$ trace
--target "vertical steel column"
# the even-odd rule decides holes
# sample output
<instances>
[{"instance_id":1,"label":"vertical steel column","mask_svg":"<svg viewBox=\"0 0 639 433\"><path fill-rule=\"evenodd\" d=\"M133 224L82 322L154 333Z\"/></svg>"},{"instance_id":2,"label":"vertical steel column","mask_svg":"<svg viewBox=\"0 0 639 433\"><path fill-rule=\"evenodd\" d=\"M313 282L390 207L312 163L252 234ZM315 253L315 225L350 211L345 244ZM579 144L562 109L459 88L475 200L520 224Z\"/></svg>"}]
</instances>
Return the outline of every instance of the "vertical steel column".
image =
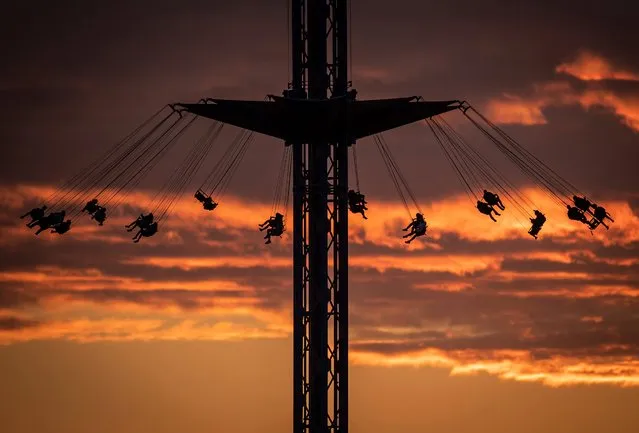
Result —
<instances>
[{"instance_id":1,"label":"vertical steel column","mask_svg":"<svg viewBox=\"0 0 639 433\"><path fill-rule=\"evenodd\" d=\"M327 379L330 367L327 354L328 340L328 304L329 300L327 238L329 231L327 212L328 185L327 176L328 143L315 141L310 141L309 146L309 204L308 219L310 239L309 246L309 300L310 330L309 378L310 388L310 433L328 433L327 419L328 415L328 398ZM326 39L328 10L326 0L307 0L308 78L308 99L322 100L327 98L327 43Z\"/></svg>"},{"instance_id":2,"label":"vertical steel column","mask_svg":"<svg viewBox=\"0 0 639 433\"><path fill-rule=\"evenodd\" d=\"M310 411L309 407L308 358L309 343L308 320L308 278L309 274L308 259L308 226L307 221L308 199L308 143L290 143L293 147L293 291L293 387L293 433L306 433L309 426ZM307 70L306 21L306 0L291 0L291 28L292 82L288 84L296 98L305 94L308 78Z\"/></svg>"},{"instance_id":3,"label":"vertical steel column","mask_svg":"<svg viewBox=\"0 0 639 433\"><path fill-rule=\"evenodd\" d=\"M334 293L335 300L334 329L334 342L333 349L336 357L334 368L334 415L335 433L347 433L349 429L348 406L348 249L348 219L349 213L347 197L348 185L348 147L351 143L349 131L344 131L342 141L333 144L336 166L334 177L334 188L336 199L334 214L333 232L335 236ZM330 4L331 10L330 19L332 26L333 66L329 70L332 80L331 92L333 97L346 97L348 88L348 13L347 0L331 0Z\"/></svg>"}]
</instances>

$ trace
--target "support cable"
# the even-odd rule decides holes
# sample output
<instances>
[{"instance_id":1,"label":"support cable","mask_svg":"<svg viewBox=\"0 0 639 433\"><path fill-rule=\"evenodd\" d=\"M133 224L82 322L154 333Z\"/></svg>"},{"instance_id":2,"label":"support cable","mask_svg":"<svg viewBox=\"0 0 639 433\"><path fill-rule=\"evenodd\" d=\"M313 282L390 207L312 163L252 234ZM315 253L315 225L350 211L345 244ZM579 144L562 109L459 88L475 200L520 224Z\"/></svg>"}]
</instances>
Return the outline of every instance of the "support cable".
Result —
<instances>
[{"instance_id":1,"label":"support cable","mask_svg":"<svg viewBox=\"0 0 639 433\"><path fill-rule=\"evenodd\" d=\"M93 161L90 165L79 172L70 179L65 182L61 187L47 198L45 202L53 202L51 209L59 204L71 193L75 190L78 190L82 183L89 179L94 172L109 161L113 155L117 154L120 150L128 144L130 140L134 137L151 122L163 111L168 107L164 106L151 116L126 136L120 140L102 155Z\"/></svg>"},{"instance_id":2,"label":"support cable","mask_svg":"<svg viewBox=\"0 0 639 433\"><path fill-rule=\"evenodd\" d=\"M536 162L537 167L545 169L547 173L551 175L557 182L561 184L566 191L571 192L571 191L583 195L577 187L561 176L541 160L529 151L522 145L509 135L502 129L496 125L471 106L470 109L514 147L518 149L523 154L527 156L529 160Z\"/></svg>"},{"instance_id":3,"label":"support cable","mask_svg":"<svg viewBox=\"0 0 639 433\"><path fill-rule=\"evenodd\" d=\"M85 178L82 185L78 187L76 191L70 190L53 206L56 206L63 202L65 202L75 207L75 202L80 198L93 194L95 188L102 182L109 178L115 168L148 141L146 140L150 137L166 123L175 112L172 112L166 116L149 131L137 140L118 156L101 167L98 172ZM67 198L71 194L73 194L71 198ZM169 129L173 126L172 124Z\"/></svg>"},{"instance_id":4,"label":"support cable","mask_svg":"<svg viewBox=\"0 0 639 433\"><path fill-rule=\"evenodd\" d=\"M538 208L503 175L482 155L443 119L432 119L437 124L439 124L440 128L448 130L444 132L457 139L451 141L470 152L474 165L488 184L492 184L496 189L503 193L521 214L526 218L532 217L530 210Z\"/></svg>"},{"instance_id":5,"label":"support cable","mask_svg":"<svg viewBox=\"0 0 639 433\"><path fill-rule=\"evenodd\" d=\"M219 179L212 189L211 197L217 190L221 199L229 183L241 161L243 158L254 135L253 130L243 135L241 144L237 149L226 169L221 174Z\"/></svg>"},{"instance_id":6,"label":"support cable","mask_svg":"<svg viewBox=\"0 0 639 433\"><path fill-rule=\"evenodd\" d=\"M213 194L214 185L218 184L224 168L229 166L233 158L233 156L238 150L238 144L241 143L247 134L247 130L241 129L236 135L214 167L204 181L200 187L200 191L210 191L209 196Z\"/></svg>"},{"instance_id":7,"label":"support cable","mask_svg":"<svg viewBox=\"0 0 639 433\"><path fill-rule=\"evenodd\" d=\"M142 164L142 165L133 175L128 177L120 187L107 199L106 203L110 202L115 197L131 182L136 179L141 180L142 176L149 172L151 170L144 170L148 167L151 169L155 166L160 159L178 140L185 132L197 119L197 117L193 117L190 121L183 126L174 136L170 138L164 146L155 153L152 157ZM104 192L108 186L103 189Z\"/></svg>"},{"instance_id":8,"label":"support cable","mask_svg":"<svg viewBox=\"0 0 639 433\"><path fill-rule=\"evenodd\" d=\"M455 162L445 146L442 139L435 130L431 122L427 120L427 124L440 146L446 157L449 161L455 170L463 186L467 188L466 193L472 203L474 201L472 197L473 195L478 201L478 196L468 182L462 173L456 162Z\"/></svg>"},{"instance_id":9,"label":"support cable","mask_svg":"<svg viewBox=\"0 0 639 433\"><path fill-rule=\"evenodd\" d=\"M414 194L408 184L402 173L387 144L382 134L377 134L378 139L382 149L386 155L390 164L393 168L396 174L397 178L403 185L406 192L413 202L416 209L421 213L422 212L418 204Z\"/></svg>"},{"instance_id":10,"label":"support cable","mask_svg":"<svg viewBox=\"0 0 639 433\"><path fill-rule=\"evenodd\" d=\"M408 215L412 220L413 216L403 191L397 178L393 168L388 159L388 158L383 149L383 144L376 134L373 138L384 163L399 196L403 203Z\"/></svg>"},{"instance_id":11,"label":"support cable","mask_svg":"<svg viewBox=\"0 0 639 433\"><path fill-rule=\"evenodd\" d=\"M288 147L284 147L278 171L278 176L277 176L271 210L271 215L274 215L280 203L280 199L283 180L286 175L286 163L288 159L288 153L290 146Z\"/></svg>"},{"instance_id":12,"label":"support cable","mask_svg":"<svg viewBox=\"0 0 639 433\"><path fill-rule=\"evenodd\" d=\"M467 118L491 141L495 144L500 151L526 174L528 174L532 180L540 186L543 191L550 193L549 197L554 201L560 204L568 204L561 195L558 194L556 189L550 181L537 172L523 161L520 157L495 137L474 119L466 113L464 113Z\"/></svg>"},{"instance_id":13,"label":"support cable","mask_svg":"<svg viewBox=\"0 0 639 433\"><path fill-rule=\"evenodd\" d=\"M453 134L449 134L443 127L441 123L436 119L430 119L430 121L435 127L439 131L440 135L446 137L450 144L466 157L484 179L486 183L492 183L497 189L505 194L511 201L517 211L522 214L524 218L528 218L532 215L522 206L520 202L513 197L508 190L501 185L485 168L481 163L472 157L471 153L460 144L460 142L455 140ZM519 218L515 216L516 221L524 228L526 227ZM480 201L479 196L476 201Z\"/></svg>"},{"instance_id":14,"label":"support cable","mask_svg":"<svg viewBox=\"0 0 639 433\"><path fill-rule=\"evenodd\" d=\"M483 164L489 175L491 171L497 177L490 176L492 183L498 186L502 183L512 190L519 200L525 203L529 207L533 209L538 209L537 205L530 200L529 198L519 191L517 187L504 175L497 170L492 163L485 158L478 150L467 141L464 138L459 132L452 128L452 126L444 119L438 119L451 134L455 136L460 143L472 152Z\"/></svg>"},{"instance_id":15,"label":"support cable","mask_svg":"<svg viewBox=\"0 0 639 433\"><path fill-rule=\"evenodd\" d=\"M189 153L182 163L178 165L161 190L157 193L152 202L156 204L152 211L154 214L159 211L168 209L175 199L181 195L185 187L195 174L212 148L216 139L223 127L224 123L214 122L214 124L198 139Z\"/></svg>"},{"instance_id":16,"label":"support cable","mask_svg":"<svg viewBox=\"0 0 639 433\"><path fill-rule=\"evenodd\" d=\"M148 152L161 142L161 140L174 130L177 125L183 118L179 117L162 132L162 133L149 143L145 141L158 130L161 125L159 125L144 136L130 149L123 155L99 173L100 177L92 185L90 189L97 187L102 180L107 180L113 173L114 175L98 193L95 198L100 197L109 187L113 185L131 169L140 159L148 154ZM137 149L141 149L137 156L124 168L117 172L114 172L118 165L126 160L130 155L131 157ZM162 119L164 123L169 117ZM141 146L146 143L146 146Z\"/></svg>"},{"instance_id":17,"label":"support cable","mask_svg":"<svg viewBox=\"0 0 639 433\"><path fill-rule=\"evenodd\" d=\"M353 156L354 169L356 181L356 184L357 192L361 192L360 188L359 171L358 166L357 149L356 144L354 144L350 147L352 148Z\"/></svg>"}]
</instances>

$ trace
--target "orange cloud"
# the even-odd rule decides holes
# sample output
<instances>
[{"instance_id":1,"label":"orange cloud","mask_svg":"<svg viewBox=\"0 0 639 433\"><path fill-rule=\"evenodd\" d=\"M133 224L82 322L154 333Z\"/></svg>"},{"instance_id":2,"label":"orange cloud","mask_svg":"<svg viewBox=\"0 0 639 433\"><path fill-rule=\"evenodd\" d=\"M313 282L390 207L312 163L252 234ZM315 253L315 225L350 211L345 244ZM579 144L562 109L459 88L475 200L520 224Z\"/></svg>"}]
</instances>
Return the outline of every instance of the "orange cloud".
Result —
<instances>
[{"instance_id":1,"label":"orange cloud","mask_svg":"<svg viewBox=\"0 0 639 433\"><path fill-rule=\"evenodd\" d=\"M635 131L639 131L639 95L622 95L604 87L591 85L583 89L578 89L566 81L551 81L544 83L538 83L533 86L531 94L524 96L505 94L486 103L486 111L489 118L497 123L508 124L536 125L548 123L542 111L547 107L573 105L578 105L587 110L597 106L610 110L621 119L624 124ZM574 63L561 64L556 68L556 72L568 74L586 82L606 80L628 80L639 81L639 74L624 71L613 68L604 58L585 52L580 55Z\"/></svg>"},{"instance_id":2,"label":"orange cloud","mask_svg":"<svg viewBox=\"0 0 639 433\"><path fill-rule=\"evenodd\" d=\"M579 96L579 102L584 108L588 109L594 107L604 107L613 110L615 114L621 118L624 124L636 131L639 131L639 97L635 96L620 96L605 90L587 90Z\"/></svg>"},{"instance_id":3,"label":"orange cloud","mask_svg":"<svg viewBox=\"0 0 639 433\"><path fill-rule=\"evenodd\" d=\"M185 320L176 325L167 327L163 320L125 319L84 319L51 321L40 326L10 331L0 330L0 346L24 341L62 339L84 343L103 341L195 340L220 341L237 341L253 339L287 338L288 333L275 326L262 328L228 322L220 322L213 324L200 323L194 320Z\"/></svg>"},{"instance_id":4,"label":"orange cloud","mask_svg":"<svg viewBox=\"0 0 639 433\"><path fill-rule=\"evenodd\" d=\"M472 240L531 239L527 232L530 223L511 206L495 224L479 213L465 195L461 194L446 199L430 203L422 208L426 216L430 229L431 242L416 242L407 246L401 238L401 229L410 219L400 202L369 201L368 221L351 215L350 223L351 243L370 243L381 246L413 250L437 248L436 242L443 233L454 233L465 239ZM179 242L182 233L186 231L201 234L208 230L215 230L240 234L253 244L262 238L255 227L262 215L269 215L271 206L265 203L244 201L230 196L213 212L205 214L207 218L202 218L202 207L189 195L178 200L171 216L163 224L157 236L143 240L143 244L154 245ZM558 236L579 239L590 239L592 235L581 225L568 220L564 209L557 206L542 190L530 188L522 191L532 202L548 216L548 220L542 232L542 236ZM614 201L606 203L606 207L616 220L611 231L599 230L594 234L598 241L629 243L639 240L639 218L635 216L627 202ZM82 241L130 242L128 234L122 229L122 235L118 236L106 231L106 227L121 227L133 218L116 211L111 213L104 228L79 218L70 232L64 235ZM53 189L45 187L21 186L16 188L0 190L0 198L17 212L23 211L26 197L45 200ZM20 226L0 227L2 243L9 243L32 236L32 232ZM140 192L124 196L122 205L138 209L141 203L151 203L152 195ZM243 253L245 245L241 243L227 242L222 244L231 251ZM44 233L39 236L51 242L62 240L61 236ZM289 216L288 230L283 237L283 242L289 242L292 223ZM246 219L244 215L260 215L257 220ZM206 241L210 245L223 245L218 241ZM275 261L274 266L284 266L283 262ZM262 258L269 258L266 249ZM264 259L265 266L270 264Z\"/></svg>"},{"instance_id":5,"label":"orange cloud","mask_svg":"<svg viewBox=\"0 0 639 433\"><path fill-rule=\"evenodd\" d=\"M187 195L176 203L175 215L167 220L156 237L143 240L144 253L114 254L108 268L97 266L69 269L59 265L7 268L0 272L0 284L41 295L38 305L7 309L8 314L21 317L28 326L20 328L7 321L5 329L0 329L0 345L36 339L62 339L80 342L183 339L230 340L290 337L292 327L290 303L285 299L291 259L281 248L291 241L285 237L270 247L246 247L262 240L254 221L248 221L242 215L268 215L271 205L230 198L203 219L201 206ZM367 298L366 315L395 317L398 308L417 308L420 303L431 305L440 297L475 296L491 284L501 284L489 292L489 296L522 304L540 296L577 300L612 295L633 299L638 296L626 273L599 271L596 281L586 269L570 267L580 261L611 266L618 270L637 264L637 258L598 257L593 251L583 251L583 245L631 245L639 240L639 219L626 201L611 201L605 205L616 220L609 231L597 230L593 236L579 224L568 220L564 211L537 189L523 191L549 217L541 236L564 244L559 251L527 236L528 222L506 202L507 210L496 224L477 212L466 196L460 195L429 203L423 210L430 225L430 238L406 246L400 236L409 216L399 202L370 201L369 221L353 216L351 220L351 242L366 253L350 255L353 280L362 286L379 284L380 272L391 287L398 269L410 276L425 275L402 282L406 288L397 303L388 303L389 295ZM353 362L374 365L428 365L448 368L454 375L484 372L504 379L539 382L552 386L581 383L608 383L632 387L636 381L636 367L616 358L554 357L551 362L533 359L528 352L426 349L429 340L418 341L423 333L436 332L473 339L482 323L449 324L455 319L439 319L419 325L389 325L375 329L370 336L364 328L352 325L354 343L414 344L413 350L393 355L354 349ZM63 245L70 240L83 248L110 241L109 251L117 251L128 238L120 227L132 218L114 210L103 228L82 220L65 236L42 235L38 241ZM52 188L24 187L0 188L0 203L14 215L23 212L26 197L47 197ZM0 227L0 240L6 248L17 248L33 235L21 225ZM508 240L527 240L531 250L506 252L493 249L472 253L473 245ZM525 312L508 310L514 332L527 341L536 338ZM585 328L608 324L603 313L590 309L578 312L575 321ZM285 290L282 299L273 299L270 291L247 277L257 268L270 272L267 285ZM154 248L170 241L177 244L188 241L194 244L186 255L166 255L166 248ZM549 270L505 266L506 261L536 260L551 265ZM149 203L152 197L142 191L124 198L124 203L135 210L142 203ZM444 240L452 235L460 243L469 243L469 250L448 251ZM551 281L548 288L533 286L511 289L523 280ZM232 239L209 240L213 231L225 231ZM548 86L545 91L562 93L562 86ZM605 371L619 371L618 378L611 378ZM209 247L217 247L215 255L206 253ZM462 302L464 315L472 309ZM228 275L245 275L241 280Z\"/></svg>"},{"instance_id":6,"label":"orange cloud","mask_svg":"<svg viewBox=\"0 0 639 433\"><path fill-rule=\"evenodd\" d=\"M351 350L351 361L357 365L384 366L426 366L449 369L452 375L469 375L483 373L496 376L502 379L524 382L537 382L554 387L584 384L603 384L630 387L639 386L639 361L631 357L606 357L602 356L574 357L559 355L540 360L534 359L528 351L502 350L485 351L467 350L447 351L430 348L417 351L388 355L367 351ZM100 319L78 318L67 320L54 320L35 326L10 331L0 329L0 345L37 340L53 340L62 339L84 343L104 341L198 340L207 341L239 341L253 339L281 339L290 337L290 330L276 325L256 326L223 321L212 324L202 321L187 319L171 326L161 319L130 319L108 318ZM417 328L385 328L380 330L400 338L394 341L400 343L401 337L420 332ZM599 323L601 318L585 318L588 322ZM614 346L602 347L602 351L615 350ZM355 339L355 343L370 342ZM394 342L387 339L382 342Z\"/></svg>"},{"instance_id":7,"label":"orange cloud","mask_svg":"<svg viewBox=\"0 0 639 433\"><path fill-rule=\"evenodd\" d=\"M354 364L381 366L430 366L450 369L452 375L468 375L484 373L496 376L502 379L523 382L537 382L553 387L588 384L602 384L626 387L639 387L639 361L631 357L614 359L602 358L593 358L587 359L556 356L546 360L533 360L527 351L493 351L487 352L467 351L449 352L433 349L426 349L418 352L394 355L381 355L377 353L356 351L349 356Z\"/></svg>"},{"instance_id":8,"label":"orange cloud","mask_svg":"<svg viewBox=\"0 0 639 433\"><path fill-rule=\"evenodd\" d=\"M555 68L555 72L570 75L584 81L594 81L610 79L613 80L624 80L639 81L639 74L623 70L615 67L607 60L601 56L588 51L581 51L578 55L572 62L562 63Z\"/></svg>"},{"instance_id":9,"label":"orange cloud","mask_svg":"<svg viewBox=\"0 0 639 433\"><path fill-rule=\"evenodd\" d=\"M522 290L514 292L512 291L503 291L497 292L503 296L511 296L519 298L526 298L543 297L541 298L555 297L579 299L580 298L598 298L608 296L639 297L639 289L634 289L620 283L616 286L607 285L601 286L591 285L587 283L588 278L584 278L585 283L577 290L558 287L551 289L530 291ZM571 278L573 274L566 274L566 278Z\"/></svg>"},{"instance_id":10,"label":"orange cloud","mask_svg":"<svg viewBox=\"0 0 639 433\"><path fill-rule=\"evenodd\" d=\"M635 131L639 131L639 98L632 96L620 96L611 91L604 89L595 89L579 91L575 89L569 89L563 94L544 93L546 87L540 86L532 96L526 97L507 95L489 101L486 105L487 116L496 123L505 124L516 124L531 125L546 124L547 120L543 114L544 108L554 106L579 105L585 109L590 109L594 107L602 107L610 110L621 119L623 123Z\"/></svg>"},{"instance_id":11,"label":"orange cloud","mask_svg":"<svg viewBox=\"0 0 639 433\"><path fill-rule=\"evenodd\" d=\"M129 278L117 276L104 275L99 269L71 270L55 267L48 267L42 266L31 272L14 272L8 271L0 272L0 281L17 282L36 285L40 288L55 288L62 287L73 290L89 290L93 288L105 288L135 290L179 289L190 290L239 291L248 291L252 289L240 285L235 282L221 279L217 280L195 281L148 281L141 278Z\"/></svg>"},{"instance_id":12,"label":"orange cloud","mask_svg":"<svg viewBox=\"0 0 639 433\"><path fill-rule=\"evenodd\" d=\"M504 95L501 99L488 101L486 108L488 117L497 123L506 124L513 124L532 125L545 124L548 122L542 112L544 105L538 101L533 102L511 95Z\"/></svg>"},{"instance_id":13,"label":"orange cloud","mask_svg":"<svg viewBox=\"0 0 639 433\"><path fill-rule=\"evenodd\" d=\"M123 263L134 265L145 265L163 268L178 268L187 271L200 268L208 268L231 267L245 269L260 266L266 266L270 268L287 268L292 266L292 259L288 257L274 257L267 253L252 256L247 254L242 257L234 256L222 257L218 256L214 257L143 257L136 257L123 260Z\"/></svg>"}]
</instances>

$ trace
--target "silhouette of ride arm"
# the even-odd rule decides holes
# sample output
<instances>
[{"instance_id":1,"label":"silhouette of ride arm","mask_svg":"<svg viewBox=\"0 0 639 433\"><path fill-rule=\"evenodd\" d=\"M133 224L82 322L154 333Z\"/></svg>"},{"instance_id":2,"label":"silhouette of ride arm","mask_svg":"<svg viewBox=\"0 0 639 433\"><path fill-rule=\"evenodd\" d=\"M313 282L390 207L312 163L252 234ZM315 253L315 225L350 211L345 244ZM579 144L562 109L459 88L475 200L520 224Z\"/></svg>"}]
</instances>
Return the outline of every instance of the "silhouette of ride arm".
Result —
<instances>
[{"instance_id":1,"label":"silhouette of ride arm","mask_svg":"<svg viewBox=\"0 0 639 433\"><path fill-rule=\"evenodd\" d=\"M344 131L348 130L353 139L359 139L457 109L462 104L459 100L439 101L425 101L416 96L400 98L358 101L350 97L321 100L289 98L269 95L271 101L230 100L209 98L200 103L176 103L176 105L195 115L206 117L291 142L308 142L313 140L336 141L343 138Z\"/></svg>"}]
</instances>

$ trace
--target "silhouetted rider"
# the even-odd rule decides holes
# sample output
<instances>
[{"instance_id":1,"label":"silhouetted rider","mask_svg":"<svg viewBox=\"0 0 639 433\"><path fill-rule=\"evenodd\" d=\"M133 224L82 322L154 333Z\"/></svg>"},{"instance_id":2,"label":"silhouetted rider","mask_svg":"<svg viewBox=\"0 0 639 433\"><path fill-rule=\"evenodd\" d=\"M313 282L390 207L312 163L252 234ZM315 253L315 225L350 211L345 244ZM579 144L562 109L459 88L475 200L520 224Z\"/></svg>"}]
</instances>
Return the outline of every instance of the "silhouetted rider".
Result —
<instances>
[{"instance_id":1,"label":"silhouetted rider","mask_svg":"<svg viewBox=\"0 0 639 433\"><path fill-rule=\"evenodd\" d=\"M154 219L153 212L146 215L142 214L134 221L128 225L125 226L129 232L133 231L137 227L142 229L146 228L152 224Z\"/></svg>"},{"instance_id":2,"label":"silhouetted rider","mask_svg":"<svg viewBox=\"0 0 639 433\"><path fill-rule=\"evenodd\" d=\"M158 229L158 222L154 222L152 223L146 227L142 228L135 234L133 238L132 238L134 243L138 243L140 241L141 237L150 237L157 233Z\"/></svg>"},{"instance_id":3,"label":"silhouetted rider","mask_svg":"<svg viewBox=\"0 0 639 433\"><path fill-rule=\"evenodd\" d=\"M93 214L97 211L99 207L98 204L98 200L95 198L87 202L82 210L82 212L88 212L89 214Z\"/></svg>"},{"instance_id":4,"label":"silhouetted rider","mask_svg":"<svg viewBox=\"0 0 639 433\"><path fill-rule=\"evenodd\" d=\"M579 208L568 205L567 206L567 210L568 208L567 214L569 219L572 220L582 222L583 224L590 225L588 220L583 211Z\"/></svg>"},{"instance_id":5,"label":"silhouetted rider","mask_svg":"<svg viewBox=\"0 0 639 433\"><path fill-rule=\"evenodd\" d=\"M48 218L49 222L52 227L57 225L63 223L65 218L66 213L63 209L62 211L50 213L47 218Z\"/></svg>"},{"instance_id":6,"label":"silhouetted rider","mask_svg":"<svg viewBox=\"0 0 639 433\"><path fill-rule=\"evenodd\" d=\"M488 191L484 189L483 194L483 198L486 203L491 206L497 206L500 210L505 210L505 207L502 202L498 194L493 193Z\"/></svg>"},{"instance_id":7,"label":"silhouetted rider","mask_svg":"<svg viewBox=\"0 0 639 433\"><path fill-rule=\"evenodd\" d=\"M495 222L497 222L497 220L492 216L493 211L495 215L500 216L500 212L499 214L492 206L487 203L481 201L477 201L477 209L478 209L480 213L487 215Z\"/></svg>"},{"instance_id":8,"label":"silhouetted rider","mask_svg":"<svg viewBox=\"0 0 639 433\"><path fill-rule=\"evenodd\" d=\"M103 207L99 205L93 214L91 218L98 222L98 223L101 227L103 225L105 221L107 216L106 213L106 208Z\"/></svg>"},{"instance_id":9,"label":"silhouetted rider","mask_svg":"<svg viewBox=\"0 0 639 433\"><path fill-rule=\"evenodd\" d=\"M218 205L218 203L214 202L212 198L212 197L206 195L200 190L196 191L196 192L194 196L198 201L202 203L204 209L208 211L211 211L215 209Z\"/></svg>"},{"instance_id":10,"label":"silhouetted rider","mask_svg":"<svg viewBox=\"0 0 639 433\"><path fill-rule=\"evenodd\" d=\"M271 236L281 236L284 230L284 226L283 215L280 213L276 213L274 217L271 217L263 223L259 225L261 231L267 230L265 237L266 241L265 244L271 244Z\"/></svg>"},{"instance_id":11,"label":"silhouetted rider","mask_svg":"<svg viewBox=\"0 0 639 433\"><path fill-rule=\"evenodd\" d=\"M583 197L573 196L573 201L575 205L575 207L583 212L588 212L593 205L586 197Z\"/></svg>"},{"instance_id":12,"label":"silhouetted rider","mask_svg":"<svg viewBox=\"0 0 639 433\"><path fill-rule=\"evenodd\" d=\"M534 210L535 218L530 218L532 226L528 233L536 239L542 227L546 221L546 218L544 214L537 210Z\"/></svg>"},{"instance_id":13,"label":"silhouetted rider","mask_svg":"<svg viewBox=\"0 0 639 433\"><path fill-rule=\"evenodd\" d=\"M365 210L369 210L366 205L367 203L365 199L365 195L355 191L351 189L348 192L348 200L349 208L352 213L358 213L362 215L365 220L367 217L365 214Z\"/></svg>"},{"instance_id":14,"label":"silhouetted rider","mask_svg":"<svg viewBox=\"0 0 639 433\"><path fill-rule=\"evenodd\" d=\"M49 216L46 216L36 221L31 225L28 227L33 227L38 224L39 228L34 234L38 235L42 232L52 227L52 224Z\"/></svg>"},{"instance_id":15,"label":"silhouetted rider","mask_svg":"<svg viewBox=\"0 0 639 433\"><path fill-rule=\"evenodd\" d=\"M39 208L34 208L20 217L20 219L23 219L28 216L32 219L31 220L27 225L27 226L32 228L34 224L45 216L45 211L48 207L45 205Z\"/></svg>"},{"instance_id":16,"label":"silhouetted rider","mask_svg":"<svg viewBox=\"0 0 639 433\"><path fill-rule=\"evenodd\" d=\"M597 222L602 224L607 229L609 229L608 224L607 226L604 222L605 219L609 219L610 221L615 222L614 221L604 207L593 204L594 212L593 210L594 217L597 221ZM591 225L593 222L595 221L591 221Z\"/></svg>"},{"instance_id":17,"label":"silhouetted rider","mask_svg":"<svg viewBox=\"0 0 639 433\"><path fill-rule=\"evenodd\" d=\"M61 235L69 231L71 227L71 220L67 220L53 227L52 233L56 233Z\"/></svg>"},{"instance_id":18,"label":"silhouetted rider","mask_svg":"<svg viewBox=\"0 0 639 433\"><path fill-rule=\"evenodd\" d=\"M406 240L405 243L409 244L416 238L422 236L426 234L427 226L424 216L420 213L416 213L416 217L401 231L408 231L408 229L412 229L409 233L403 236L404 239L410 237L410 239Z\"/></svg>"}]
</instances>

